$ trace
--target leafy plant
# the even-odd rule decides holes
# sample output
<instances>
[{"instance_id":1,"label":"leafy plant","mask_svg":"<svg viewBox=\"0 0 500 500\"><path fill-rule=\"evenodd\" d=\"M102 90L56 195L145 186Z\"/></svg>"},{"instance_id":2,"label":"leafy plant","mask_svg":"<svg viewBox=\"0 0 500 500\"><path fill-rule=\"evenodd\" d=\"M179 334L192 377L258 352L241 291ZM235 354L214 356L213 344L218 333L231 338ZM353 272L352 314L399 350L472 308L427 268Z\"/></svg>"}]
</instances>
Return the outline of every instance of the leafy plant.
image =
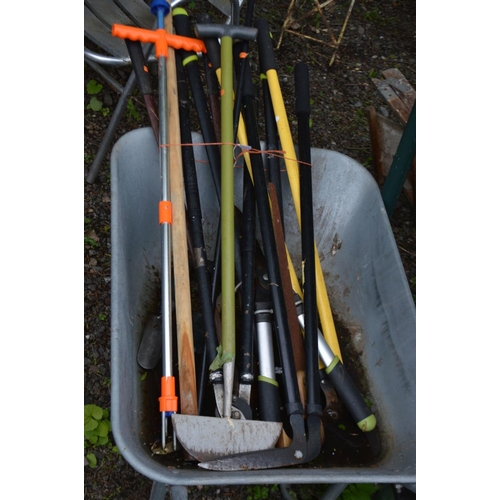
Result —
<instances>
[{"instance_id":1,"label":"leafy plant","mask_svg":"<svg viewBox=\"0 0 500 500\"><path fill-rule=\"evenodd\" d=\"M87 109L90 109L95 112L102 111L103 107L103 105L102 101L101 101L94 96L94 97L91 98L89 104L87 105Z\"/></svg>"},{"instance_id":2,"label":"leafy plant","mask_svg":"<svg viewBox=\"0 0 500 500\"><path fill-rule=\"evenodd\" d=\"M376 22L380 19L380 15L378 11L374 10L375 11L367 11L364 15L365 19L371 22Z\"/></svg>"},{"instance_id":3,"label":"leafy plant","mask_svg":"<svg viewBox=\"0 0 500 500\"><path fill-rule=\"evenodd\" d=\"M349 484L338 499L342 500L370 500L372 495L379 489L379 486L369 483L363 483L359 484Z\"/></svg>"},{"instance_id":4,"label":"leafy plant","mask_svg":"<svg viewBox=\"0 0 500 500\"><path fill-rule=\"evenodd\" d=\"M84 405L84 427L85 447L98 444L103 445L108 443L109 439L108 435L111 429L111 424L109 420L109 411L93 404Z\"/></svg>"},{"instance_id":5,"label":"leafy plant","mask_svg":"<svg viewBox=\"0 0 500 500\"><path fill-rule=\"evenodd\" d=\"M140 116L135 107L133 103L132 98L129 98L127 102L127 111L126 113L128 118L133 118L139 121L140 117Z\"/></svg>"},{"instance_id":6,"label":"leafy plant","mask_svg":"<svg viewBox=\"0 0 500 500\"><path fill-rule=\"evenodd\" d=\"M248 491L247 500L264 500L268 498L271 492L277 491L279 485L275 484L271 486L267 485L255 485L251 487Z\"/></svg>"},{"instance_id":7,"label":"leafy plant","mask_svg":"<svg viewBox=\"0 0 500 500\"><path fill-rule=\"evenodd\" d=\"M84 245L89 245L95 248L99 246L99 243L90 237L85 235L84 238Z\"/></svg>"},{"instance_id":8,"label":"leafy plant","mask_svg":"<svg viewBox=\"0 0 500 500\"><path fill-rule=\"evenodd\" d=\"M118 448L111 443L109 439L109 434L111 430L111 423L109 419L109 411L94 404L84 405L84 448L93 448L99 446L107 446L112 452L118 452ZM97 459L94 452L89 452L86 456L88 463L91 468L95 468L97 465Z\"/></svg>"},{"instance_id":9,"label":"leafy plant","mask_svg":"<svg viewBox=\"0 0 500 500\"><path fill-rule=\"evenodd\" d=\"M377 77L377 73L376 71L372 69L371 71L370 69L369 76L371 78L375 78Z\"/></svg>"},{"instance_id":10,"label":"leafy plant","mask_svg":"<svg viewBox=\"0 0 500 500\"><path fill-rule=\"evenodd\" d=\"M92 79L87 84L86 89L88 94L92 96L89 103L86 108L96 112L101 112L105 117L110 112L109 108L103 106L103 102L95 96L101 92L103 85L99 83Z\"/></svg>"},{"instance_id":11,"label":"leafy plant","mask_svg":"<svg viewBox=\"0 0 500 500\"><path fill-rule=\"evenodd\" d=\"M95 95L97 94L102 90L103 86L102 84L96 82L96 81L92 79L87 84L86 88L89 95Z\"/></svg>"},{"instance_id":12,"label":"leafy plant","mask_svg":"<svg viewBox=\"0 0 500 500\"><path fill-rule=\"evenodd\" d=\"M94 453L88 453L86 456L88 463L89 461L89 465L91 468L95 468L97 465L97 459Z\"/></svg>"}]
</instances>

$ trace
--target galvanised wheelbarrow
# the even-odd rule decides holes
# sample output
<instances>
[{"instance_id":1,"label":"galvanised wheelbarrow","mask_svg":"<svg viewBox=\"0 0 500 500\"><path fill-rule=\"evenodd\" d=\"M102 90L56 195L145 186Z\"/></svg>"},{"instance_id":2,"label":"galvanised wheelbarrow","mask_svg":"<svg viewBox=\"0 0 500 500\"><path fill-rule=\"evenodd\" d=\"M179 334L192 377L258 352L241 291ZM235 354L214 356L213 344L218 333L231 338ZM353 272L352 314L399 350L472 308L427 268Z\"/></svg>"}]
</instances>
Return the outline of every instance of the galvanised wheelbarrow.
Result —
<instances>
[{"instance_id":1,"label":"galvanised wheelbarrow","mask_svg":"<svg viewBox=\"0 0 500 500\"><path fill-rule=\"evenodd\" d=\"M114 146L111 158L112 308L111 364L112 376L111 409L113 436L123 456L133 468L159 485L182 487L198 485L267 484L298 484L399 483L416 490L416 316L415 307L391 228L377 184L367 170L353 159L333 151L312 149L316 241L334 317L356 358L351 361L363 377L364 387L376 416L380 451L371 462L337 465L328 460L296 467L236 472L224 472L204 470L183 460L174 462L151 451L158 423L157 384L154 376L142 377L143 373L136 360L145 321L158 300L161 259L160 227L157 221L157 203L161 196L161 187L157 145L151 128L142 128L125 134ZM219 213L210 170L207 165L203 146L194 147L208 256L214 252ZM287 246L299 277L301 244L288 182L285 173L282 178ZM236 206L241 206L242 169L235 168ZM325 447L334 453L336 442L325 442ZM193 132L193 143L202 143L201 135Z\"/></svg>"}]
</instances>

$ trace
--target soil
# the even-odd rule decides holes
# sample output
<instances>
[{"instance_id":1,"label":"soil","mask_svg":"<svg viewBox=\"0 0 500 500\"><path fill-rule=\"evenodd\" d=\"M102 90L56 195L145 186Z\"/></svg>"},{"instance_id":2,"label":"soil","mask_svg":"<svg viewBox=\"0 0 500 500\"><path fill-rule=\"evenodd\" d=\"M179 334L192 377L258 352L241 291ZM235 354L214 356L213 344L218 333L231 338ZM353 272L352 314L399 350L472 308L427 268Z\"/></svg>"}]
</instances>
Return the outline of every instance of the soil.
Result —
<instances>
[{"instance_id":1,"label":"soil","mask_svg":"<svg viewBox=\"0 0 500 500\"><path fill-rule=\"evenodd\" d=\"M280 49L275 51L282 90L291 121L292 133L297 133L294 118L294 87L293 66L301 60L309 65L311 102L311 146L339 151L358 161L374 175L366 110L372 104L378 112L390 118L395 118L390 108L374 86L371 77L380 75L384 69L398 68L416 90L416 7L414 1L356 0L333 66L329 66L333 48L286 32ZM85 212L84 278L85 338L84 368L85 372L84 402L110 409L110 208L109 151L94 184L84 182ZM85 450L84 455L92 450L97 459L97 466L92 469L85 458L85 499L106 499L141 500L149 497L152 482L134 470L119 454L112 451L111 446L98 446ZM84 87L84 176L88 172L119 97L93 70L86 65ZM412 293L416 297L416 230L415 209L402 194L390 222ZM269 485L268 490L250 485L222 486L189 487L189 498L205 499L264 498L284 498L280 489ZM287 0L258 0L253 17L266 17L277 42L288 7ZM138 93L132 99L135 111L130 110L121 122L113 142L132 129L149 126L146 110ZM340 0L323 10L336 36L340 30L350 1ZM327 40L326 27L317 14L300 22L300 33ZM92 96L87 92L87 83L92 79L103 85L97 96L110 111L93 111L87 107ZM316 484L293 487L297 498L319 498L322 488ZM193 2L187 6L189 12L196 13L205 8L216 21L220 13L207 2ZM115 78L123 84L127 79L130 68L112 70ZM299 2L302 12L308 12L314 4L308 0L307 4Z\"/></svg>"}]
</instances>

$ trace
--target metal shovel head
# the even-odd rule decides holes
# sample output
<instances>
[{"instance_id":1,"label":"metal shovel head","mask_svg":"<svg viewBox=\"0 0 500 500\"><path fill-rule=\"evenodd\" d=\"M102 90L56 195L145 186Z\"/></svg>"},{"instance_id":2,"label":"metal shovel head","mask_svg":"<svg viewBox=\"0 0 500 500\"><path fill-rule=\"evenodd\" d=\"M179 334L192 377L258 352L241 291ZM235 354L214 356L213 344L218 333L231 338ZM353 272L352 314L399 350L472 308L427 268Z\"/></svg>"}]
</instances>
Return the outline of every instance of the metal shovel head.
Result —
<instances>
[{"instance_id":1,"label":"metal shovel head","mask_svg":"<svg viewBox=\"0 0 500 500\"><path fill-rule=\"evenodd\" d=\"M301 414L294 414L289 417L293 437L290 445L284 448L277 448L232 455L218 458L214 460L198 464L200 467L211 470L225 471L252 470L276 468L302 464L308 460L308 440L306 436L305 423Z\"/></svg>"},{"instance_id":2,"label":"metal shovel head","mask_svg":"<svg viewBox=\"0 0 500 500\"><path fill-rule=\"evenodd\" d=\"M172 420L173 426L178 440L187 452L199 461L204 462L223 456L270 449L274 447L281 433L282 427L282 422L269 422L198 416L179 414L172 414Z\"/></svg>"}]
</instances>

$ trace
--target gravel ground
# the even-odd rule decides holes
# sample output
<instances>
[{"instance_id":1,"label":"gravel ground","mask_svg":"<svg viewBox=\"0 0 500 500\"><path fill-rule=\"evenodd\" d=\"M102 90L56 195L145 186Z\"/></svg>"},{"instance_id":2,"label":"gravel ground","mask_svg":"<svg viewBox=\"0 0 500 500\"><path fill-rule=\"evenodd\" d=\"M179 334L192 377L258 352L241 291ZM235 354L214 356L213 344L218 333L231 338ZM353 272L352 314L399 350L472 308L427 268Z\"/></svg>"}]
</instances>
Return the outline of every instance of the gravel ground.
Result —
<instances>
[{"instance_id":1,"label":"gravel ground","mask_svg":"<svg viewBox=\"0 0 500 500\"><path fill-rule=\"evenodd\" d=\"M311 94L312 146L335 150L352 157L373 173L366 109L372 104L380 113L392 117L392 112L369 78L389 68L398 68L416 89L415 18L415 2L368 0L356 0L335 64L328 66L333 49L287 33L277 53L278 71L286 104L292 115L294 106L293 67L297 61L304 61L309 65ZM85 209L85 234L84 257L85 279L85 349L84 356L85 384L84 394L85 404L94 404L104 408L110 408L110 196L108 153L95 184L84 183ZM94 452L98 465L92 469L85 458L85 499L144 499L149 497L151 481L133 470L118 453L113 452L111 446L94 446L83 453ZM88 172L111 115L86 108L92 96L87 92L87 84L91 79L104 85L97 96L106 108L113 109L119 96L102 81L90 68L86 67L84 86L84 131L85 135L84 174ZM415 212L405 196L401 196L391 221L394 234L413 295L416 296L416 235ZM189 498L207 499L246 498L283 498L279 488L270 486L266 489L243 485L241 486L189 487ZM287 2L264 0L256 3L255 18L262 16L267 18L277 40L288 6ZM149 125L145 110L138 95L133 100L135 110L130 110L119 126L115 141L127 131ZM324 11L335 33L339 31L349 2L340 1ZM313 16L302 22L302 33L317 37L325 37L320 18ZM321 486L293 487L297 498L319 498ZM115 70L116 78L124 82L129 70ZM198 2L189 6L192 11L199 12L202 4ZM292 121L292 132L296 124Z\"/></svg>"}]
</instances>

